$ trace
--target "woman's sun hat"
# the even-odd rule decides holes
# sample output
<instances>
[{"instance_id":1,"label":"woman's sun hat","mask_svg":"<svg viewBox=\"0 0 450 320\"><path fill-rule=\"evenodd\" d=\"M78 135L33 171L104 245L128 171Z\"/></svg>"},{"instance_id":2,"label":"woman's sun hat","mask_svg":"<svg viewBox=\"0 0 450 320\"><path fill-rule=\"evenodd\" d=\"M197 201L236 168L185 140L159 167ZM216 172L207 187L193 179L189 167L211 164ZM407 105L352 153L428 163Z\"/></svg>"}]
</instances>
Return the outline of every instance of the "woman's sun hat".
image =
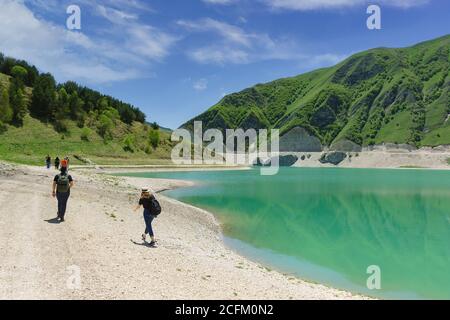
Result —
<instances>
[{"instance_id":1,"label":"woman's sun hat","mask_svg":"<svg viewBox=\"0 0 450 320\"><path fill-rule=\"evenodd\" d=\"M142 187L141 190L142 193L149 193L150 191L148 187Z\"/></svg>"}]
</instances>

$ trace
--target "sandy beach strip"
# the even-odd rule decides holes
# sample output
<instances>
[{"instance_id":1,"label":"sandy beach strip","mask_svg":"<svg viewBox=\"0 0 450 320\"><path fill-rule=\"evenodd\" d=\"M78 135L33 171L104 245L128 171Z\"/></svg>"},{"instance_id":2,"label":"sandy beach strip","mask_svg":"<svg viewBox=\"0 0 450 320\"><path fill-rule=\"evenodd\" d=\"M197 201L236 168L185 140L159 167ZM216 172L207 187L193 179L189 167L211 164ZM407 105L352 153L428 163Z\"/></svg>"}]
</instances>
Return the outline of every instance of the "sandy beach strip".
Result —
<instances>
[{"instance_id":1,"label":"sandy beach strip","mask_svg":"<svg viewBox=\"0 0 450 320\"><path fill-rule=\"evenodd\" d=\"M140 236L144 229L142 213L131 211L139 196L139 186L149 185L156 191L182 186L188 186L189 182L158 179L143 179L108 176L85 170L71 170L77 186L72 191L65 223L57 224L52 220L56 215L56 202L50 195L52 178L57 172L36 167L0 164L0 254L2 261L0 268L0 299L365 299L365 297L317 284L310 283L289 275L270 270L237 254L224 245L219 226L212 214L161 195L157 196L163 207L162 215L153 222L159 248L150 248L142 244ZM72 282L73 270L79 270L80 280L79 287L74 288Z\"/></svg>"}]
</instances>

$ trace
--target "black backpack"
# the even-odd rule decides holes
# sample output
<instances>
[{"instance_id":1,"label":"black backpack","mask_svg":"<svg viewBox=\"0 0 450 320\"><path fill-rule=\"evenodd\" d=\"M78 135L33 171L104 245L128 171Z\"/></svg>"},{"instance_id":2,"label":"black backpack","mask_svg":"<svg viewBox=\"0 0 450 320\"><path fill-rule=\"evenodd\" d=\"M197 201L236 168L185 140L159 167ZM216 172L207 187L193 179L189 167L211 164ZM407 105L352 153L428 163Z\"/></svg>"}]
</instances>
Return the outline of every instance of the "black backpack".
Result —
<instances>
[{"instance_id":1,"label":"black backpack","mask_svg":"<svg viewBox=\"0 0 450 320\"><path fill-rule=\"evenodd\" d=\"M151 200L151 206L150 211L151 215L155 216L155 217L159 215L160 214L162 210L159 202L153 197Z\"/></svg>"},{"instance_id":2,"label":"black backpack","mask_svg":"<svg viewBox=\"0 0 450 320\"><path fill-rule=\"evenodd\" d=\"M68 193L70 189L70 180L68 175L66 174L59 174L57 178L57 192L60 193Z\"/></svg>"}]
</instances>

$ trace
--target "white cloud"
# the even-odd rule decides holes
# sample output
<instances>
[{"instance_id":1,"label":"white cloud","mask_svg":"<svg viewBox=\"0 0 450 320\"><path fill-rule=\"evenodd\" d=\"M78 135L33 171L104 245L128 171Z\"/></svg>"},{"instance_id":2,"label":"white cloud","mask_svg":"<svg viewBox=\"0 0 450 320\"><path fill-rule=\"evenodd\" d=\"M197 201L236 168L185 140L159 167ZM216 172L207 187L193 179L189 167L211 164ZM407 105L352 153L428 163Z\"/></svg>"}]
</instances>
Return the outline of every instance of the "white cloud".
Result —
<instances>
[{"instance_id":1,"label":"white cloud","mask_svg":"<svg viewBox=\"0 0 450 320\"><path fill-rule=\"evenodd\" d=\"M151 72L152 61L160 61L170 54L169 50L178 39L157 28L139 22L139 16L135 13L116 7L123 3L126 9L133 9L144 8L139 1L118 0L90 1L90 5L97 10L91 10L110 24L109 30L104 31L108 35L92 33L88 35L82 32L67 31L64 24L57 25L37 16L28 6L48 12L53 12L57 8L54 1L48 1L44 2L40 0L26 1L0 0L0 51L9 56L25 60L37 66L40 70L54 74L58 81L73 80L91 83L100 83L127 80L142 77L147 77ZM151 10L147 8L138 10ZM114 5L114 8L107 5Z\"/></svg>"},{"instance_id":2,"label":"white cloud","mask_svg":"<svg viewBox=\"0 0 450 320\"><path fill-rule=\"evenodd\" d=\"M122 8L126 8L140 10L151 12L155 11L148 5L148 1L144 0L103 0L106 5ZM98 0L84 0L82 1L91 2L95 2Z\"/></svg>"},{"instance_id":3,"label":"white cloud","mask_svg":"<svg viewBox=\"0 0 450 320\"><path fill-rule=\"evenodd\" d=\"M108 20L112 23L117 23L122 24L126 23L130 21L135 21L139 18L137 14L129 13L124 11L109 7L105 7L104 5L97 5L97 10L100 15L104 18Z\"/></svg>"},{"instance_id":4,"label":"white cloud","mask_svg":"<svg viewBox=\"0 0 450 320\"><path fill-rule=\"evenodd\" d=\"M156 60L160 60L169 55L169 48L178 40L176 37L161 31L151 26L145 25L131 25L126 31L126 32L130 38L126 42L125 47L137 54L143 57Z\"/></svg>"},{"instance_id":5,"label":"white cloud","mask_svg":"<svg viewBox=\"0 0 450 320\"><path fill-rule=\"evenodd\" d=\"M179 20L177 24L191 31L202 32L206 32L210 31L214 32L218 34L230 42L234 42L246 46L250 46L252 39L255 35L248 34L238 27L216 20L209 18L206 18L196 21Z\"/></svg>"},{"instance_id":6,"label":"white cloud","mask_svg":"<svg viewBox=\"0 0 450 320\"><path fill-rule=\"evenodd\" d=\"M209 18L205 18L194 21L181 20L176 23L190 32L207 33L215 34L216 36L209 40L199 47L188 50L188 56L192 59L200 63L207 64L211 63L223 65L228 63L237 64L246 64L257 60L280 59L284 59L290 50L289 46L287 41L275 40L265 33L260 33L248 32L237 26L227 23Z\"/></svg>"},{"instance_id":7,"label":"white cloud","mask_svg":"<svg viewBox=\"0 0 450 320\"><path fill-rule=\"evenodd\" d=\"M193 87L196 91L203 91L207 89L208 87L208 83L207 79L202 78L194 82Z\"/></svg>"},{"instance_id":8,"label":"white cloud","mask_svg":"<svg viewBox=\"0 0 450 320\"><path fill-rule=\"evenodd\" d=\"M350 7L372 3L374 1L364 0L261 0L267 5L272 8L277 9L297 10L304 11L310 10L329 9L333 9L346 7ZM407 8L420 5L425 4L429 2L429 0L381 0L377 3L388 6Z\"/></svg>"},{"instance_id":9,"label":"white cloud","mask_svg":"<svg viewBox=\"0 0 450 320\"><path fill-rule=\"evenodd\" d=\"M212 4L227 5L232 4L238 1L236 0L201 0L205 3Z\"/></svg>"},{"instance_id":10,"label":"white cloud","mask_svg":"<svg viewBox=\"0 0 450 320\"><path fill-rule=\"evenodd\" d=\"M326 9L333 9L342 8L374 3L372 0L258 0L273 9L296 10L302 11ZM377 0L375 3L395 7L408 8L425 4L432 0ZM202 0L203 2L211 4L224 5L236 4L244 0Z\"/></svg>"},{"instance_id":11,"label":"white cloud","mask_svg":"<svg viewBox=\"0 0 450 320\"><path fill-rule=\"evenodd\" d=\"M242 28L209 18L192 21L181 20L176 23L190 32L201 33L211 33L216 35L210 39L204 37L204 42L197 46L187 50L187 54L190 59L201 64L212 64L224 66L230 64L248 64L257 62L278 60L289 61L302 70L333 65L343 60L347 56L338 54L326 53L314 55L305 53L300 47L296 41L287 37L275 39L268 34L262 33L248 32Z\"/></svg>"},{"instance_id":12,"label":"white cloud","mask_svg":"<svg viewBox=\"0 0 450 320\"><path fill-rule=\"evenodd\" d=\"M192 21L188 21L184 20L178 21L178 25L191 32L212 33L219 36L214 37L210 40L205 40L205 43L198 46L187 51L187 55L193 60L202 64L215 64L219 65L236 64L247 64L260 61L283 60L301 61L310 57L301 53L301 51L295 41L288 38L276 39L265 33L248 32L242 28L223 22L208 18ZM316 62L320 59L325 63L327 60L325 55L321 58L317 57L312 57Z\"/></svg>"},{"instance_id":13,"label":"white cloud","mask_svg":"<svg viewBox=\"0 0 450 320\"><path fill-rule=\"evenodd\" d=\"M197 48L192 50L188 52L188 56L193 60L199 63L204 64L213 64L224 65L229 63L234 64L245 64L250 62L249 53L243 50L236 48L225 47L219 46L204 46L206 47Z\"/></svg>"}]
</instances>

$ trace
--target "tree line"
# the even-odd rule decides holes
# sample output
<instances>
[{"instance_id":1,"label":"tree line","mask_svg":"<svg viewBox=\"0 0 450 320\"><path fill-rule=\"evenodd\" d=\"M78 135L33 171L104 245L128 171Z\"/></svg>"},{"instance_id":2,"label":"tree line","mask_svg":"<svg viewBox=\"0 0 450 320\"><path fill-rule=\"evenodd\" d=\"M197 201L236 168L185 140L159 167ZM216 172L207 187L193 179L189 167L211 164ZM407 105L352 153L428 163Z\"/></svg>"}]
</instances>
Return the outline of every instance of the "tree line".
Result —
<instances>
[{"instance_id":1,"label":"tree line","mask_svg":"<svg viewBox=\"0 0 450 320\"><path fill-rule=\"evenodd\" d=\"M0 124L5 123L21 127L25 115L29 112L31 116L45 122L54 124L56 130L63 131L67 129L64 120L75 120L81 129L87 118L95 118L99 123L99 131L102 131L102 125L107 128L112 120L119 119L128 125L135 121L145 123L145 114L137 108L131 105L71 81L61 84L57 84L53 76L49 73L40 73L35 66L30 65L25 61L7 57L0 53L0 72L10 77L9 81L0 82Z\"/></svg>"}]
</instances>

